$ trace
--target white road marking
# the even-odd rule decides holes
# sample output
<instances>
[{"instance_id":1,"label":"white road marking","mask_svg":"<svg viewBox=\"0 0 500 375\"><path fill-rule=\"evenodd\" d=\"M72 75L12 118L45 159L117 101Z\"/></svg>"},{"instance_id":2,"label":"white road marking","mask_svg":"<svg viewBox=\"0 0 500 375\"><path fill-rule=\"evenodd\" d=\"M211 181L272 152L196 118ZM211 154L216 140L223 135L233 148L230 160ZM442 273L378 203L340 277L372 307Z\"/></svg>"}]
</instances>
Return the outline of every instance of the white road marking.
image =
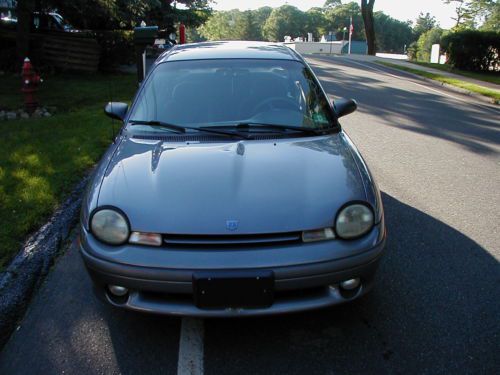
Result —
<instances>
[{"instance_id":1,"label":"white road marking","mask_svg":"<svg viewBox=\"0 0 500 375\"><path fill-rule=\"evenodd\" d=\"M204 365L203 361L204 357L204 324L202 319L188 318L182 318L179 347L178 362L177 375L203 375L204 371Z\"/></svg>"}]
</instances>

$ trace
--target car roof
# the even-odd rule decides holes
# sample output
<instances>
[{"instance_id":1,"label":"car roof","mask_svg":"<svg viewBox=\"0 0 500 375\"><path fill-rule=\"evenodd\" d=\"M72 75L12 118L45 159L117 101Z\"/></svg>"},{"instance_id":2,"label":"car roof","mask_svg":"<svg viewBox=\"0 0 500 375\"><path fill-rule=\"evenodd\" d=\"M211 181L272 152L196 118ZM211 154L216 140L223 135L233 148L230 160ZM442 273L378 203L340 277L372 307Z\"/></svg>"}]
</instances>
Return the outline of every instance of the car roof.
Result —
<instances>
[{"instance_id":1,"label":"car roof","mask_svg":"<svg viewBox=\"0 0 500 375\"><path fill-rule=\"evenodd\" d=\"M301 61L300 56L293 50L280 43L238 41L214 41L207 42L177 45L164 53L156 60L157 64L169 61L201 60L204 59L272 59Z\"/></svg>"}]
</instances>

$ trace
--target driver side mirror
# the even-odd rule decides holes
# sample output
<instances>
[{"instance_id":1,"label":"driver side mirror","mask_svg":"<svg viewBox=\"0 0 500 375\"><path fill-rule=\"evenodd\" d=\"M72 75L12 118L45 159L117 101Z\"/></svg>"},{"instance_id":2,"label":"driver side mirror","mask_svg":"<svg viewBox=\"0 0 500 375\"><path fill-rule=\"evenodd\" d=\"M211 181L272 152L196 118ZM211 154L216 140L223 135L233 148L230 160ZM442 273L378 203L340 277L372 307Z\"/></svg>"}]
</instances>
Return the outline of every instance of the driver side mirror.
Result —
<instances>
[{"instance_id":1,"label":"driver side mirror","mask_svg":"<svg viewBox=\"0 0 500 375\"><path fill-rule=\"evenodd\" d=\"M334 108L338 118L345 116L352 113L353 112L357 109L357 102L353 99L346 99L340 98L342 99L335 100L334 103Z\"/></svg>"},{"instance_id":2,"label":"driver side mirror","mask_svg":"<svg viewBox=\"0 0 500 375\"><path fill-rule=\"evenodd\" d=\"M105 107L104 110L105 114L111 118L123 121L124 120L128 110L128 104L120 102L108 102Z\"/></svg>"}]
</instances>

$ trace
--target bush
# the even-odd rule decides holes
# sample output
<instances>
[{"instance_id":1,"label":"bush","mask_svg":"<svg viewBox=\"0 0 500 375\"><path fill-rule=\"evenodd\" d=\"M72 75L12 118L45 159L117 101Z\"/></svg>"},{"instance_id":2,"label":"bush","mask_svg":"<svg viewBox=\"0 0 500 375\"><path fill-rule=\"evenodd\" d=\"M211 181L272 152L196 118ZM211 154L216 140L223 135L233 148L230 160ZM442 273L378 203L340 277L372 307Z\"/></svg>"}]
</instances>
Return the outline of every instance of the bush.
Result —
<instances>
[{"instance_id":1,"label":"bush","mask_svg":"<svg viewBox=\"0 0 500 375\"><path fill-rule=\"evenodd\" d=\"M434 28L422 33L417 42L417 51L416 56L418 61L430 62L431 52L433 44L439 44L441 38L443 34L443 30L439 28Z\"/></svg>"},{"instance_id":2,"label":"bush","mask_svg":"<svg viewBox=\"0 0 500 375\"><path fill-rule=\"evenodd\" d=\"M107 71L114 70L118 65L131 64L135 62L135 53L133 37L133 31L129 30L102 30L93 32L97 41L101 47L101 53L99 65L100 70Z\"/></svg>"},{"instance_id":3,"label":"bush","mask_svg":"<svg viewBox=\"0 0 500 375\"><path fill-rule=\"evenodd\" d=\"M448 58L448 62L453 68L472 71L500 71L500 32L489 31L465 30L447 34L441 40L442 47L446 53Z\"/></svg>"}]
</instances>

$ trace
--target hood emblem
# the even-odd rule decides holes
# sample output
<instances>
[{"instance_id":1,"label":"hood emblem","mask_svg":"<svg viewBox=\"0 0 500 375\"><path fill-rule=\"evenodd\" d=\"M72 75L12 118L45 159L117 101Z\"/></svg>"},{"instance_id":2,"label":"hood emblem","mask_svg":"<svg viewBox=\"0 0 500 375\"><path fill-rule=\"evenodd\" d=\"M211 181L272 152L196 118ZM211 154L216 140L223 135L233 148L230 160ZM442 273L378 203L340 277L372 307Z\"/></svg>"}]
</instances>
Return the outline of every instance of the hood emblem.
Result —
<instances>
[{"instance_id":1,"label":"hood emblem","mask_svg":"<svg viewBox=\"0 0 500 375\"><path fill-rule=\"evenodd\" d=\"M231 230L229 231L234 231L238 229L239 220L226 220L226 229Z\"/></svg>"}]
</instances>

